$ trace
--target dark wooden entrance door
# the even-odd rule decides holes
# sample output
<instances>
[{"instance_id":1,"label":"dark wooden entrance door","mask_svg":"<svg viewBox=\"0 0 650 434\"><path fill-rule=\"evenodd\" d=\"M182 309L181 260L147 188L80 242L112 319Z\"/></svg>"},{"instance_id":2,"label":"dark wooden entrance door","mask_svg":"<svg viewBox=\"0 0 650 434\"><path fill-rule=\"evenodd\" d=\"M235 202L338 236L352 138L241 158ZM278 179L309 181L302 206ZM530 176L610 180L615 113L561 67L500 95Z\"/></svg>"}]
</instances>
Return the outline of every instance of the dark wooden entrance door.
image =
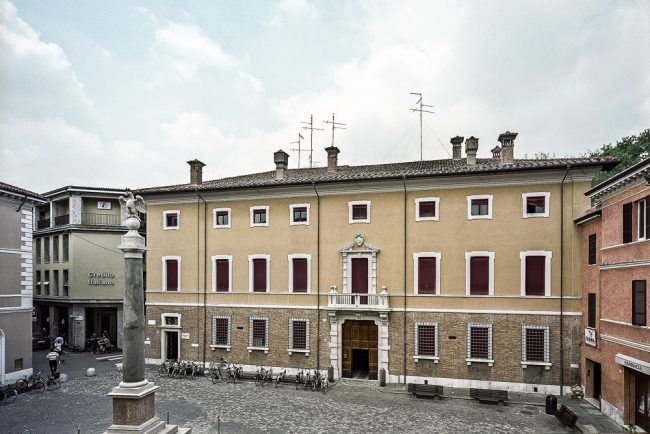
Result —
<instances>
[{"instance_id":1,"label":"dark wooden entrance door","mask_svg":"<svg viewBox=\"0 0 650 434\"><path fill-rule=\"evenodd\" d=\"M594 362L593 365L593 397L596 399L601 400L601 364Z\"/></svg>"},{"instance_id":2,"label":"dark wooden entrance door","mask_svg":"<svg viewBox=\"0 0 650 434\"><path fill-rule=\"evenodd\" d=\"M635 424L645 430L650 429L650 405L648 401L650 397L650 377L643 375L635 375Z\"/></svg>"},{"instance_id":3,"label":"dark wooden entrance door","mask_svg":"<svg viewBox=\"0 0 650 434\"><path fill-rule=\"evenodd\" d=\"M368 260L365 258L352 258L351 262L352 268L352 279L351 292L354 294L368 294ZM359 303L362 304L368 304L368 297L361 296Z\"/></svg>"},{"instance_id":4,"label":"dark wooden entrance door","mask_svg":"<svg viewBox=\"0 0 650 434\"><path fill-rule=\"evenodd\" d=\"M178 336L179 332L175 331L165 331L165 341L166 351L165 355L167 359L179 359Z\"/></svg>"},{"instance_id":5,"label":"dark wooden entrance door","mask_svg":"<svg viewBox=\"0 0 650 434\"><path fill-rule=\"evenodd\" d=\"M348 378L358 378L377 379L378 367L378 329L376 325L373 321L346 321L343 325L342 329L343 333L342 348L343 357L342 368L342 376Z\"/></svg>"}]
</instances>

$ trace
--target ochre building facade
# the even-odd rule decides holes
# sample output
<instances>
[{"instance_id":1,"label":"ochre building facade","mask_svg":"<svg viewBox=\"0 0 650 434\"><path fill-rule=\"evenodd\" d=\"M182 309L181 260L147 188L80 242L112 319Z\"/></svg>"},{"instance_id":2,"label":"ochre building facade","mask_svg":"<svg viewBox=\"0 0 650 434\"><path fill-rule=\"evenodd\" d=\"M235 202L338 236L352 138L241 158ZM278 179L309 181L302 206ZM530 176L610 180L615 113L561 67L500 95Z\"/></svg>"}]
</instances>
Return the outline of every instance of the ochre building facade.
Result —
<instances>
[{"instance_id":1,"label":"ochre building facade","mask_svg":"<svg viewBox=\"0 0 650 434\"><path fill-rule=\"evenodd\" d=\"M452 139L454 159L367 166L338 166L338 148L328 147L328 168L288 169L288 155L280 150L274 154L275 171L202 182L202 162L191 160L191 183L139 190L147 203L147 228L146 357L155 363L173 357L209 363L222 357L254 370L259 365L290 369L332 369L335 377L377 378L385 374L388 383L423 382L452 386L493 388L548 393L579 382L580 360L582 264L580 229L572 223L590 207L585 193L595 172L616 163L607 159L513 160L514 132L498 136L502 146L494 149L492 159L476 159L478 139L466 139L467 158L461 158L462 136Z\"/></svg>"}]
</instances>

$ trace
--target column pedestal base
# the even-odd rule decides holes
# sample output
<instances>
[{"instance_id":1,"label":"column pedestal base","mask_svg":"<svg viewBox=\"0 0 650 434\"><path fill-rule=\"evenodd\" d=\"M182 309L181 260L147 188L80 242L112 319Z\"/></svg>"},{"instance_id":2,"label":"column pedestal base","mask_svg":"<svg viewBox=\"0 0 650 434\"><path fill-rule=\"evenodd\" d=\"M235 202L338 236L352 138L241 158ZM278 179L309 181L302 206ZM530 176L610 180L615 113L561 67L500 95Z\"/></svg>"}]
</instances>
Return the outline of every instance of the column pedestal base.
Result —
<instances>
[{"instance_id":1,"label":"column pedestal base","mask_svg":"<svg viewBox=\"0 0 650 434\"><path fill-rule=\"evenodd\" d=\"M171 434L175 433L186 434L190 434L192 429L186 428L180 428L175 425L169 425L155 416L155 391L160 386L156 386L152 383L148 383L137 387L115 387L107 395L113 398L113 423L104 434Z\"/></svg>"}]
</instances>

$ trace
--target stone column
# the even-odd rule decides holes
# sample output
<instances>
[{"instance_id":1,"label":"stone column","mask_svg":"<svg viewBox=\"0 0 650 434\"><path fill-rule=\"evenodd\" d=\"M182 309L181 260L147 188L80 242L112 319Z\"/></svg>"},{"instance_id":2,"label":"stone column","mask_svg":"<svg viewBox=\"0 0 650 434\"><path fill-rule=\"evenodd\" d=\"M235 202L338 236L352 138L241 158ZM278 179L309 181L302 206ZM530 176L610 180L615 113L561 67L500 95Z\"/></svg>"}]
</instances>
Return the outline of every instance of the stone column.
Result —
<instances>
[{"instance_id":1,"label":"stone column","mask_svg":"<svg viewBox=\"0 0 650 434\"><path fill-rule=\"evenodd\" d=\"M134 199L130 192L127 198L120 197L131 210L125 224L129 230L121 239L120 249L124 252L125 262L125 288L123 314L123 358L122 381L108 395L113 399L113 423L105 433L188 433L192 430L167 425L155 415L155 390L159 387L145 379L144 335L143 253L146 249L144 238L137 232L141 222L135 214L137 199L143 203L141 198Z\"/></svg>"}]
</instances>

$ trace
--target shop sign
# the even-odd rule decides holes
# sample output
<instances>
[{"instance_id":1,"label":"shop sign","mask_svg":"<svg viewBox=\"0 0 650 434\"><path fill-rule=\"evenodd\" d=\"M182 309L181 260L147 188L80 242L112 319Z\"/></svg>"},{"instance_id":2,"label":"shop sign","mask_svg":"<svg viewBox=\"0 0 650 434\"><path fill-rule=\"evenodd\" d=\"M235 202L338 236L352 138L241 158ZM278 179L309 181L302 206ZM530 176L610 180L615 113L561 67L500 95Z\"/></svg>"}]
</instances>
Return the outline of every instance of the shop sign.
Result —
<instances>
[{"instance_id":1,"label":"shop sign","mask_svg":"<svg viewBox=\"0 0 650 434\"><path fill-rule=\"evenodd\" d=\"M115 284L113 279L115 278L115 274L110 272L99 272L101 273L93 272L89 272L88 275L89 280L88 283L91 286L112 286Z\"/></svg>"},{"instance_id":2,"label":"shop sign","mask_svg":"<svg viewBox=\"0 0 650 434\"><path fill-rule=\"evenodd\" d=\"M646 362L627 356L623 355L619 353L615 357L616 363L631 369L642 373L650 376L650 363Z\"/></svg>"},{"instance_id":3,"label":"shop sign","mask_svg":"<svg viewBox=\"0 0 650 434\"><path fill-rule=\"evenodd\" d=\"M588 345L596 347L597 346L596 341L596 330L594 329L589 328L585 328L585 343Z\"/></svg>"}]
</instances>

